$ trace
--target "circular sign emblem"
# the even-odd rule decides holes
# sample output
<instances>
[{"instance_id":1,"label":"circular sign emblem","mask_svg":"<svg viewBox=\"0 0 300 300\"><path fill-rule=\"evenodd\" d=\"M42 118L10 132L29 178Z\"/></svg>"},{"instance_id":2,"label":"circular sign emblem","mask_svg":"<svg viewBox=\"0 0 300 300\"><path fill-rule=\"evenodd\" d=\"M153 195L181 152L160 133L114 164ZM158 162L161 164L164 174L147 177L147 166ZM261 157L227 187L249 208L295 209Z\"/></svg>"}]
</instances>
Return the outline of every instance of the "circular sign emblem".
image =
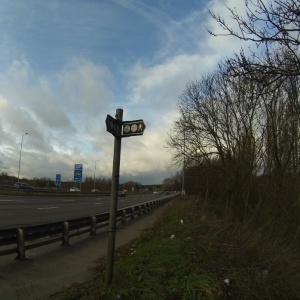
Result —
<instances>
[{"instance_id":1,"label":"circular sign emblem","mask_svg":"<svg viewBox=\"0 0 300 300\"><path fill-rule=\"evenodd\" d=\"M123 129L124 132L127 133L130 131L130 126L129 125L125 125Z\"/></svg>"},{"instance_id":2,"label":"circular sign emblem","mask_svg":"<svg viewBox=\"0 0 300 300\"><path fill-rule=\"evenodd\" d=\"M134 123L131 127L131 131L134 132L138 131L137 130L137 125L135 124Z\"/></svg>"}]
</instances>

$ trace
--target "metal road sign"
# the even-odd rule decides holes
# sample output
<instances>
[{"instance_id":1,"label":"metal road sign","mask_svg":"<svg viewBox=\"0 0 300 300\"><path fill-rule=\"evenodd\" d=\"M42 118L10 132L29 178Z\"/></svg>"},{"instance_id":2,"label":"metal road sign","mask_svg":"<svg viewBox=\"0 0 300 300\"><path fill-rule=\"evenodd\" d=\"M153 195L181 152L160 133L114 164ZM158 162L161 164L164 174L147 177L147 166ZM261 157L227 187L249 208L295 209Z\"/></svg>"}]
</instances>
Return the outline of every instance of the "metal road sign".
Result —
<instances>
[{"instance_id":1,"label":"metal road sign","mask_svg":"<svg viewBox=\"0 0 300 300\"><path fill-rule=\"evenodd\" d=\"M125 137L139 135L143 135L143 133L146 127L143 120L136 120L132 121L126 121L122 122L123 127L122 128L122 137Z\"/></svg>"},{"instance_id":2,"label":"metal road sign","mask_svg":"<svg viewBox=\"0 0 300 300\"><path fill-rule=\"evenodd\" d=\"M61 174L56 174L56 186L61 186Z\"/></svg>"},{"instance_id":3,"label":"metal road sign","mask_svg":"<svg viewBox=\"0 0 300 300\"><path fill-rule=\"evenodd\" d=\"M115 119L109 115L107 115L106 122L107 131L114 135L115 136L117 136L118 130L118 120Z\"/></svg>"},{"instance_id":4,"label":"metal road sign","mask_svg":"<svg viewBox=\"0 0 300 300\"><path fill-rule=\"evenodd\" d=\"M108 115L106 119L107 130L115 136L114 146L113 161L112 183L111 186L111 196L109 218L108 238L107 257L106 279L106 283L110 284L112 282L113 272L113 268L115 252L115 244L116 228L117 214L118 198L117 198L119 182L120 167L121 149L121 141L123 137L138 135L142 135L146 127L143 120L127 121L123 122L123 109L117 109L116 112L116 119L115 119Z\"/></svg>"},{"instance_id":5,"label":"metal road sign","mask_svg":"<svg viewBox=\"0 0 300 300\"><path fill-rule=\"evenodd\" d=\"M81 164L75 164L74 169L74 182L80 182L81 184L82 180L82 173L83 165Z\"/></svg>"}]
</instances>

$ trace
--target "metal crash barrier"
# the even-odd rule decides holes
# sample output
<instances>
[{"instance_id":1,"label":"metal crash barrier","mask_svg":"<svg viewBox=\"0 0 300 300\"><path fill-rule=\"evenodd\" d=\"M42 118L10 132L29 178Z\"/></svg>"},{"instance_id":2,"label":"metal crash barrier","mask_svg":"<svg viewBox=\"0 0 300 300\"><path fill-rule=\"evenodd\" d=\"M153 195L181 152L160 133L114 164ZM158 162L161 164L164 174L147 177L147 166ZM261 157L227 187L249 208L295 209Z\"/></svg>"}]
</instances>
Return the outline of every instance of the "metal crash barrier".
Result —
<instances>
[{"instance_id":1,"label":"metal crash barrier","mask_svg":"<svg viewBox=\"0 0 300 300\"><path fill-rule=\"evenodd\" d=\"M83 218L75 219L59 222L16 228L4 229L0 230L0 256L16 254L16 259L21 261L26 259L26 250L32 249L60 241L61 246L70 246L70 238L83 234L88 233L92 236L96 235L98 229L108 226L109 220L109 212L97 215L90 216ZM146 213L179 196L179 194L175 194L171 196L161 198L141 204L120 209L117 212L117 222L125 223L129 219L133 219Z\"/></svg>"}]
</instances>

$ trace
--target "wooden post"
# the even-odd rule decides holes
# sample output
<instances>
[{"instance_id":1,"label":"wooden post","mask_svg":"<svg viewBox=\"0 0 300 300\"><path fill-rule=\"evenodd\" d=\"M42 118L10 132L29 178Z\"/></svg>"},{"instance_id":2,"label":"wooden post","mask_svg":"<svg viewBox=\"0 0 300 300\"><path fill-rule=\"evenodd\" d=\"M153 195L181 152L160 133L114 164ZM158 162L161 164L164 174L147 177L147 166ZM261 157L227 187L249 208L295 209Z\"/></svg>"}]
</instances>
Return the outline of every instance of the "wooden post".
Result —
<instances>
[{"instance_id":1,"label":"wooden post","mask_svg":"<svg viewBox=\"0 0 300 300\"><path fill-rule=\"evenodd\" d=\"M95 216L91 216L91 228L90 235L92 236L96 235L96 218Z\"/></svg>"},{"instance_id":2,"label":"wooden post","mask_svg":"<svg viewBox=\"0 0 300 300\"><path fill-rule=\"evenodd\" d=\"M62 242L61 246L69 246L69 223L67 222L63 222L63 229Z\"/></svg>"},{"instance_id":3,"label":"wooden post","mask_svg":"<svg viewBox=\"0 0 300 300\"><path fill-rule=\"evenodd\" d=\"M24 234L24 230L20 228L17 228L17 255L16 259L19 260L25 260L25 247Z\"/></svg>"},{"instance_id":4,"label":"wooden post","mask_svg":"<svg viewBox=\"0 0 300 300\"><path fill-rule=\"evenodd\" d=\"M118 199L117 195L118 191L119 181L120 163L121 151L121 133L122 129L123 109L116 109L117 130L114 142L114 155L113 159L112 182L111 191L110 212L109 217L108 240L107 256L106 279L106 284L111 284L113 276L114 257L115 247L116 224L116 220Z\"/></svg>"}]
</instances>

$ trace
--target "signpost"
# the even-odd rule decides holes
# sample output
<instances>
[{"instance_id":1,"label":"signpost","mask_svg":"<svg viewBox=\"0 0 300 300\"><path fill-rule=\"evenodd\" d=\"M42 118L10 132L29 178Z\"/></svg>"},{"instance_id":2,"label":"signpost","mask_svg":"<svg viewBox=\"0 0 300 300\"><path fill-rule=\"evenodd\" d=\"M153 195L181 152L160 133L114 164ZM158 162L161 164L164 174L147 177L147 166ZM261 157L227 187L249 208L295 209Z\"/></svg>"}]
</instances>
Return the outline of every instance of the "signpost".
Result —
<instances>
[{"instance_id":1,"label":"signpost","mask_svg":"<svg viewBox=\"0 0 300 300\"><path fill-rule=\"evenodd\" d=\"M82 182L82 178L83 166L82 164L75 164L74 169L74 182L78 182L80 183Z\"/></svg>"},{"instance_id":2,"label":"signpost","mask_svg":"<svg viewBox=\"0 0 300 300\"><path fill-rule=\"evenodd\" d=\"M56 186L61 186L61 174L56 174Z\"/></svg>"},{"instance_id":3,"label":"signpost","mask_svg":"<svg viewBox=\"0 0 300 300\"><path fill-rule=\"evenodd\" d=\"M122 138L123 137L139 135L143 135L143 133L146 127L143 121L144 120L136 120L134 121L129 121L121 123L123 124Z\"/></svg>"},{"instance_id":4,"label":"signpost","mask_svg":"<svg viewBox=\"0 0 300 300\"><path fill-rule=\"evenodd\" d=\"M109 284L112 282L113 274L114 257L115 247L116 221L117 212L117 208L119 180L120 168L121 146L121 141L122 137L127 137L137 135L142 135L146 127L143 120L126 121L124 122L122 121L123 115L123 109L116 109L116 117L115 119L109 115L107 115L106 122L107 131L115 136L114 147L113 165L112 176L111 197L109 219L108 237L107 258L106 279L106 283Z\"/></svg>"},{"instance_id":5,"label":"signpost","mask_svg":"<svg viewBox=\"0 0 300 300\"><path fill-rule=\"evenodd\" d=\"M107 115L106 122L107 131L109 132L116 137L120 136L122 137L126 137L138 135L143 135L143 133L146 127L143 120L141 118L140 120L126 121L120 123L119 124L117 119L115 119L109 115ZM118 126L120 126L121 124L122 128L121 133L118 133Z\"/></svg>"},{"instance_id":6,"label":"signpost","mask_svg":"<svg viewBox=\"0 0 300 300\"><path fill-rule=\"evenodd\" d=\"M107 131L111 133L112 135L117 136L118 128L118 121L109 115L107 115L106 122Z\"/></svg>"}]
</instances>

